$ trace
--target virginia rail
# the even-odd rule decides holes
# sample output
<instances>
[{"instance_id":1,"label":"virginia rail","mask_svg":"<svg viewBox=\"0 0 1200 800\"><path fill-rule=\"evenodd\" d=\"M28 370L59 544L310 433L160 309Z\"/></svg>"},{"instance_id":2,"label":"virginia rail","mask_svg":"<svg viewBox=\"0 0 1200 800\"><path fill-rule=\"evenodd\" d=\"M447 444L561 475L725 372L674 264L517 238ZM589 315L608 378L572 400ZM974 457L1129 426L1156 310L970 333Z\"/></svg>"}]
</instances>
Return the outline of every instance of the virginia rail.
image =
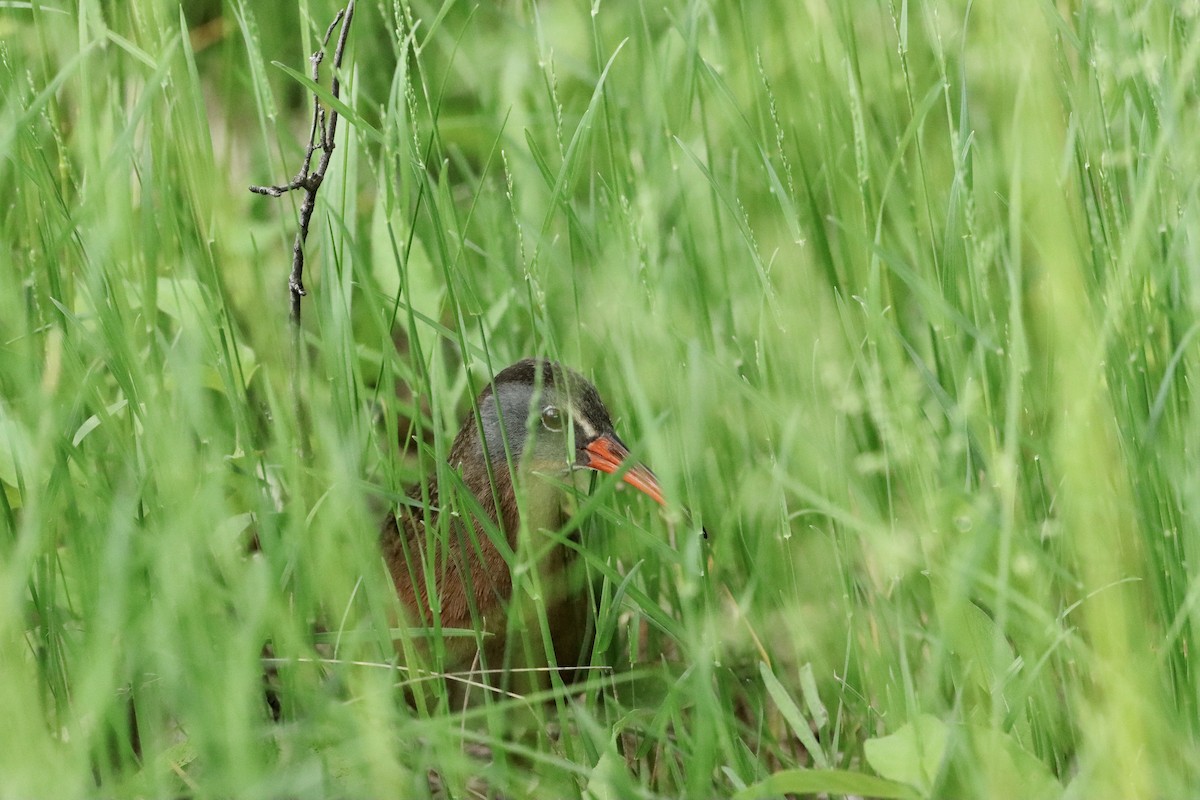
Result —
<instances>
[{"instance_id":1,"label":"virginia rail","mask_svg":"<svg viewBox=\"0 0 1200 800\"><path fill-rule=\"evenodd\" d=\"M546 645L537 633L537 619L517 619L511 570L523 536L544 536L524 553L545 553L536 560L540 584L532 588L542 596L555 661L564 674L587 659L590 639L589 604L576 552L557 534L568 521L566 482L580 469L621 474L623 480L663 504L663 493L655 476L644 464L636 463L614 431L610 416L595 387L580 374L548 360L524 359L502 370L479 395L472 413L453 442L448 461L492 525L466 514L442 515L439 502L450 494L433 479L428 483L428 509L404 505L384 522L381 541L386 562L410 624L477 631L480 636L446 636L443 666L447 674L480 668L492 671L546 664ZM524 659L516 644L526 625L533 641L525 641Z\"/></svg>"}]
</instances>

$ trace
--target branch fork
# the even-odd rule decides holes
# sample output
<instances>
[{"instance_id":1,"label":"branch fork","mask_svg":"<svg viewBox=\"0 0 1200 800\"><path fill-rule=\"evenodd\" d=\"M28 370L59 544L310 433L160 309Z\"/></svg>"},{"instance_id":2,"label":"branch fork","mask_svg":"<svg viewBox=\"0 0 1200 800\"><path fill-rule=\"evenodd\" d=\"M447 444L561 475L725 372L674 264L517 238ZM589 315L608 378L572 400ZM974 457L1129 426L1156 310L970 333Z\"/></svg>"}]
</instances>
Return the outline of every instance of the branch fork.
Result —
<instances>
[{"instance_id":1,"label":"branch fork","mask_svg":"<svg viewBox=\"0 0 1200 800\"><path fill-rule=\"evenodd\" d=\"M300 321L300 301L307 293L303 285L304 249L315 204L317 192L322 184L335 147L336 130L339 116L336 110L322 108L319 96L313 95L313 116L309 139L303 164L298 174L286 184L263 186L253 185L248 188L252 193L278 198L294 190L304 190L305 195L300 208L299 225L293 246L291 271L288 282L291 301L291 320L298 328ZM310 57L311 77L315 84L319 79L319 70L334 31L340 25L340 31L334 54L331 93L334 99L339 99L341 86L339 75L355 5L354 0L350 0L345 8L339 11L325 32L320 49ZM319 149L321 155L316 169L312 170L312 159Z\"/></svg>"}]
</instances>

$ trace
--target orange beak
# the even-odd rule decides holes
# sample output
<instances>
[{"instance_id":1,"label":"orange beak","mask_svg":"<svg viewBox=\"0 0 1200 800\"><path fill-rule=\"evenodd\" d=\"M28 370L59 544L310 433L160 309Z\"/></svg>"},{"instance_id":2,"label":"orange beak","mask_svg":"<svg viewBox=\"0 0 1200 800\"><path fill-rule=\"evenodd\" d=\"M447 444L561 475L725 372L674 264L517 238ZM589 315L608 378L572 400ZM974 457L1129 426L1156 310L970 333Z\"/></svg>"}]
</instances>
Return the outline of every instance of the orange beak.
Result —
<instances>
[{"instance_id":1,"label":"orange beak","mask_svg":"<svg viewBox=\"0 0 1200 800\"><path fill-rule=\"evenodd\" d=\"M580 466L615 475L628 463L633 463L621 477L624 481L652 498L661 505L666 505L658 480L652 471L642 463L630 462L630 454L625 445L614 434L602 434L587 445L585 449L585 458L581 459Z\"/></svg>"}]
</instances>

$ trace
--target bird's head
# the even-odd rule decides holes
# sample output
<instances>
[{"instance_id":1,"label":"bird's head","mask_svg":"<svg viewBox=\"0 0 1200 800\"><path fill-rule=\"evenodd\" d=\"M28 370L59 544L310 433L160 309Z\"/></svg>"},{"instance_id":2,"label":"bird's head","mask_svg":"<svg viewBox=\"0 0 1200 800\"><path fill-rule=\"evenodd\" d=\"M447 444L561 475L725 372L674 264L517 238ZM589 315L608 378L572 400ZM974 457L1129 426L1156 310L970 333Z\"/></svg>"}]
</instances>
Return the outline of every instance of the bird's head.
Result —
<instances>
[{"instance_id":1,"label":"bird's head","mask_svg":"<svg viewBox=\"0 0 1200 800\"><path fill-rule=\"evenodd\" d=\"M566 475L574 470L589 469L612 474L621 473L624 481L663 505L664 499L657 478L647 466L631 459L628 449L616 434L609 414L594 385L581 375L555 362L539 359L524 359L502 370L479 396L478 403L483 443L492 465L506 465L508 457L525 472Z\"/></svg>"}]
</instances>

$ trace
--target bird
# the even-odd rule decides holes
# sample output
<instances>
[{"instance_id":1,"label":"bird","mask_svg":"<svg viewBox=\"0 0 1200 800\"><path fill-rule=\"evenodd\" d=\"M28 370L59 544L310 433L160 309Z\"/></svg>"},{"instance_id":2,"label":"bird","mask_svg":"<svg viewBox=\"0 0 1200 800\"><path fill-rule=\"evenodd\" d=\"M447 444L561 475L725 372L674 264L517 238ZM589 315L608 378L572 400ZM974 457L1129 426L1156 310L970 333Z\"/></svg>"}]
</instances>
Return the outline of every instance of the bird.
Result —
<instances>
[{"instance_id":1,"label":"bird","mask_svg":"<svg viewBox=\"0 0 1200 800\"><path fill-rule=\"evenodd\" d=\"M596 387L580 373L547 358L525 358L501 370L480 393L449 450L448 465L458 478L453 489L439 484L436 473L427 480L425 495L416 491L385 518L381 534L382 553L408 623L428 629L455 629L459 635L443 636L442 672L478 674L490 685L511 680L513 667L546 666L551 649L561 677L569 682L590 658L591 607L578 552L558 534L568 522L573 480L589 471L613 474L665 507L661 485L652 470L634 458L615 432L611 417ZM540 617L521 617L514 598L513 564L522 545L521 536L539 536L524 552L535 554L540 583L534 587L544 600L549 644L539 638ZM458 513L450 513L444 502L456 495ZM462 513L474 500L476 514Z\"/></svg>"}]
</instances>

